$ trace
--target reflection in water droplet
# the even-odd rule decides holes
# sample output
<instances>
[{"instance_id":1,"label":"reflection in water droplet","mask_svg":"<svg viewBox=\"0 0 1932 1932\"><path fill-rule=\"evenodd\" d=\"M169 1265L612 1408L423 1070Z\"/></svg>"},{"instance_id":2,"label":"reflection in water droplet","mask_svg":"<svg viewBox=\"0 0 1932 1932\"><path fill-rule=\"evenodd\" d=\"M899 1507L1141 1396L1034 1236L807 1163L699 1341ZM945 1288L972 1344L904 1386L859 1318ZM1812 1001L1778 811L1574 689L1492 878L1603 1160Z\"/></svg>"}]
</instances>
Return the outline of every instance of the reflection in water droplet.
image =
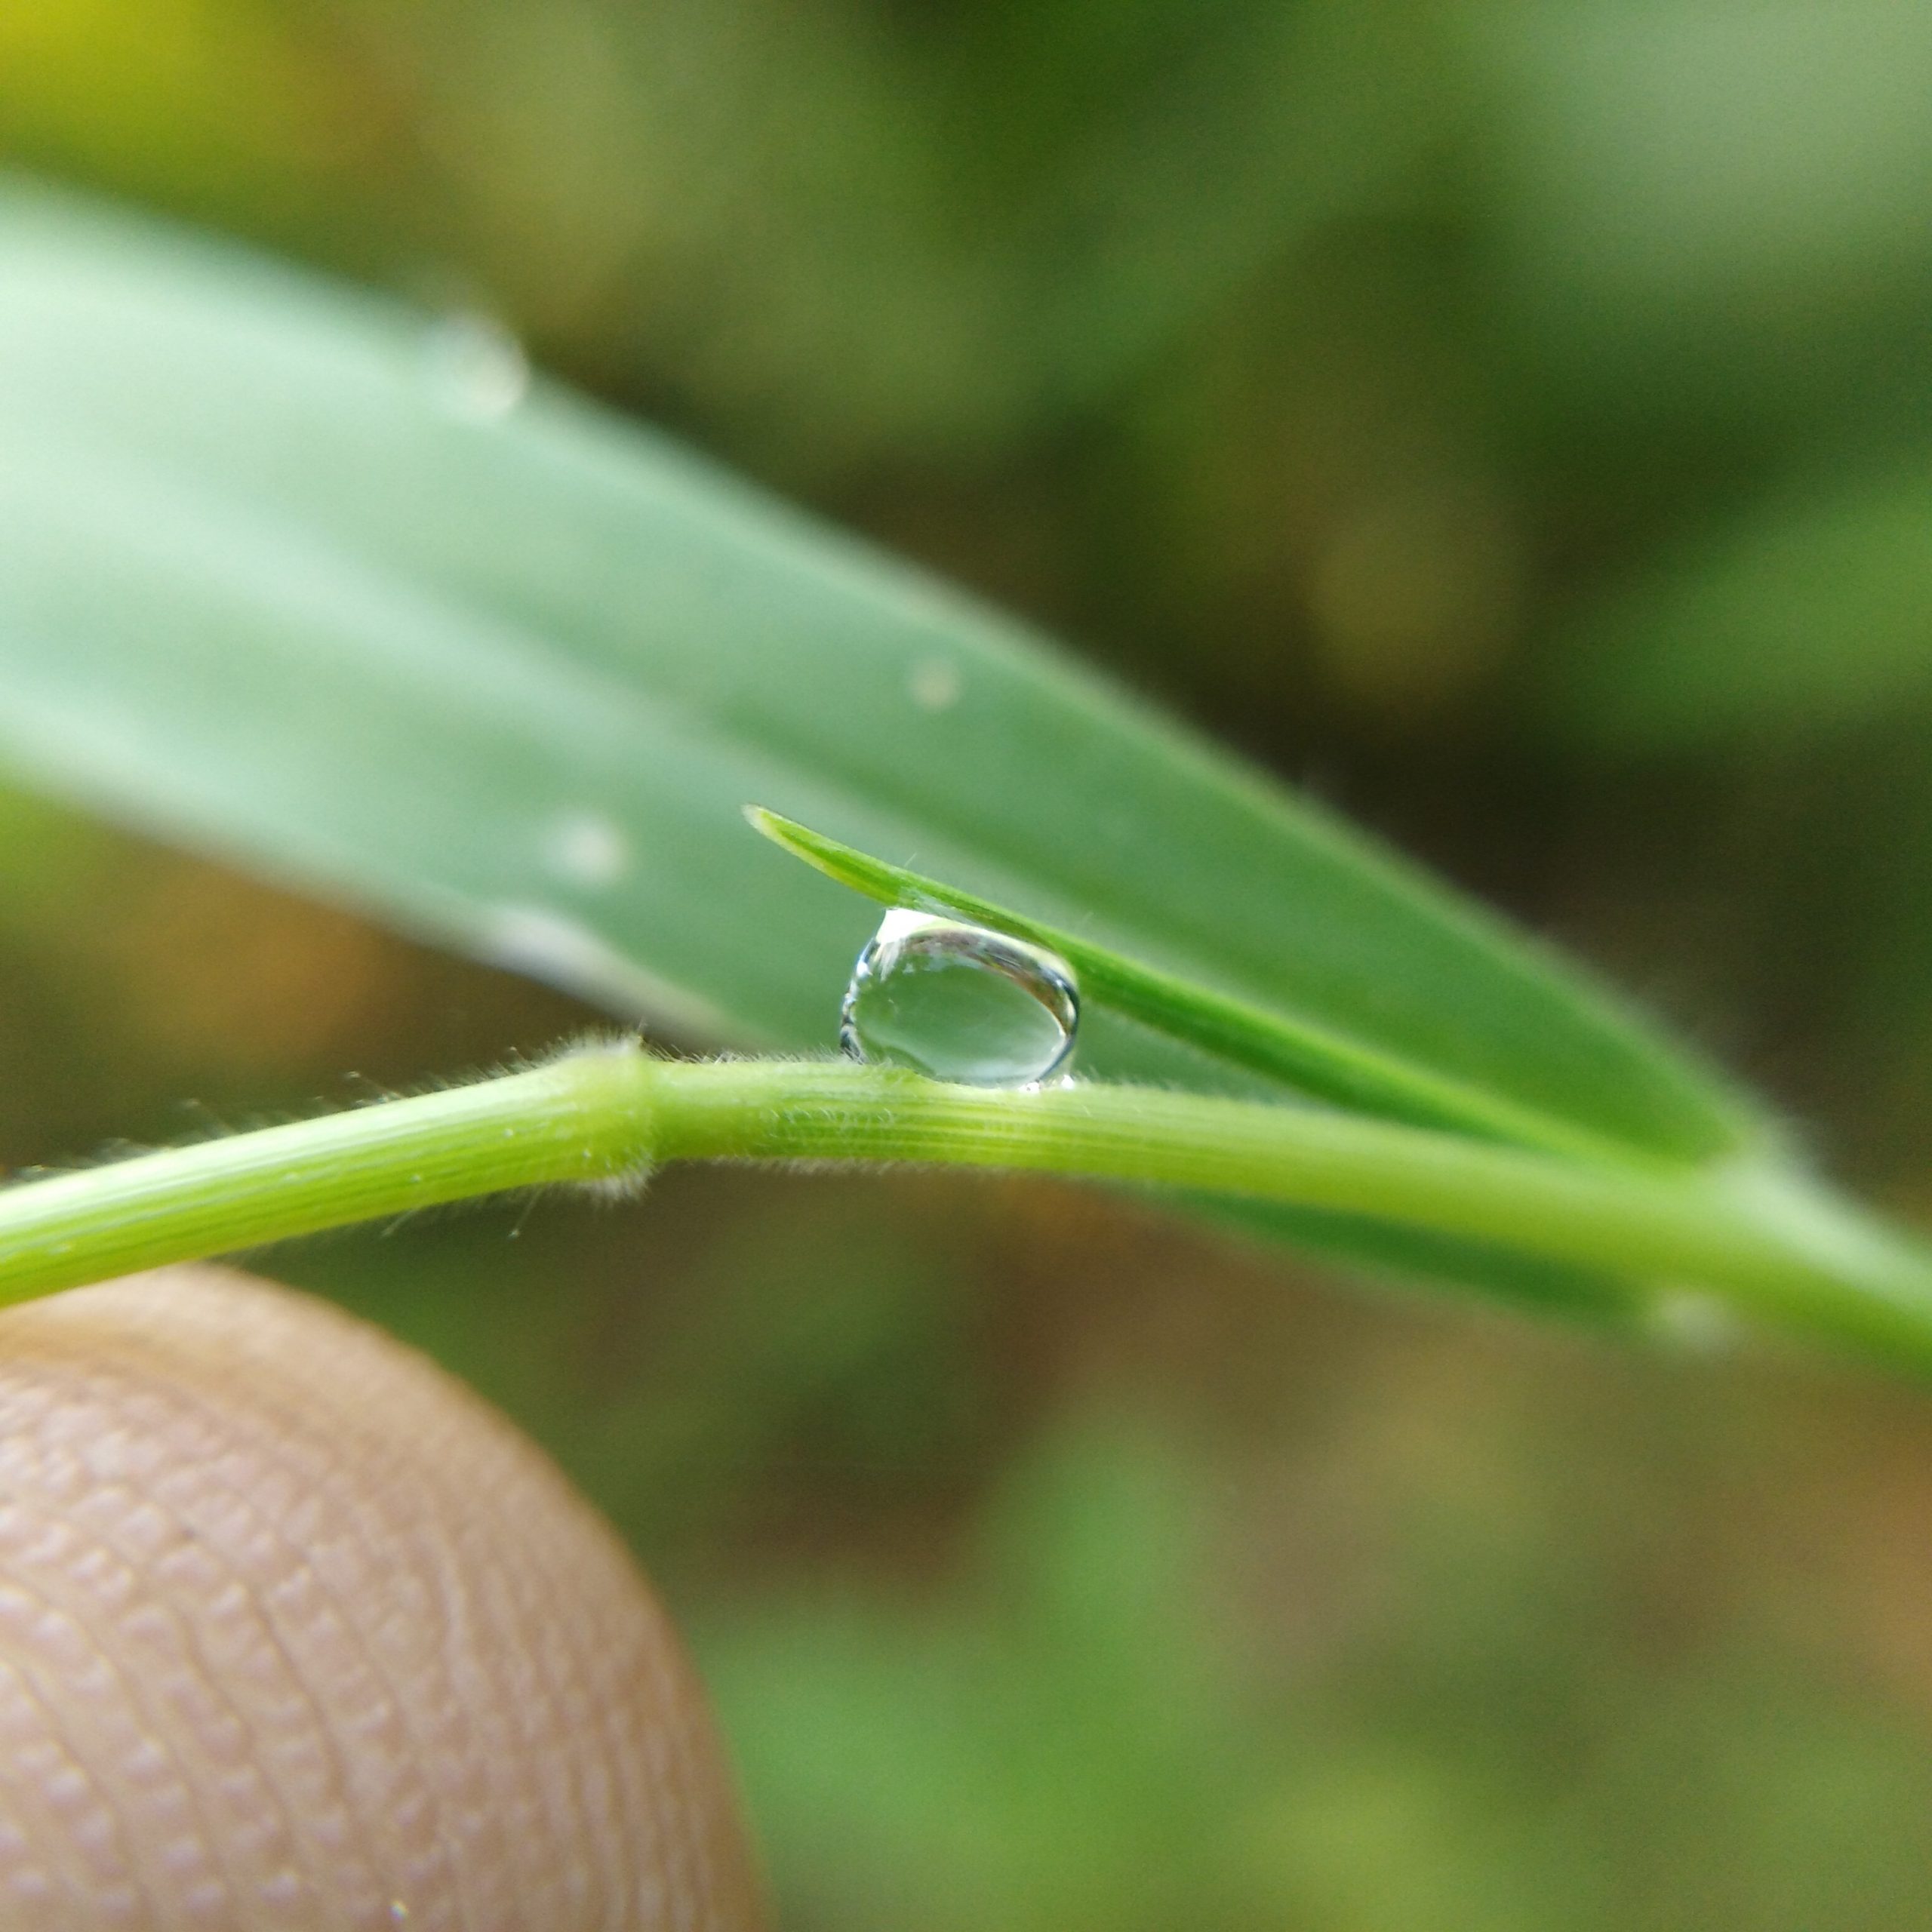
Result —
<instances>
[{"instance_id":1,"label":"reflection in water droplet","mask_svg":"<svg viewBox=\"0 0 1932 1932\"><path fill-rule=\"evenodd\" d=\"M1059 1074L1072 1052L1078 1020L1078 992L1072 968L1057 954L995 931L949 918L902 909L888 912L857 962L841 1013L841 1045L853 1058L907 1067L943 1080L986 1086L1026 1087L1039 1084Z\"/></svg>"},{"instance_id":2,"label":"reflection in water droplet","mask_svg":"<svg viewBox=\"0 0 1932 1932\"><path fill-rule=\"evenodd\" d=\"M479 421L493 421L509 415L522 401L530 386L531 370L521 346L509 331L488 316L461 312L444 318L432 326L426 348L429 379L438 397L452 412Z\"/></svg>"}]
</instances>

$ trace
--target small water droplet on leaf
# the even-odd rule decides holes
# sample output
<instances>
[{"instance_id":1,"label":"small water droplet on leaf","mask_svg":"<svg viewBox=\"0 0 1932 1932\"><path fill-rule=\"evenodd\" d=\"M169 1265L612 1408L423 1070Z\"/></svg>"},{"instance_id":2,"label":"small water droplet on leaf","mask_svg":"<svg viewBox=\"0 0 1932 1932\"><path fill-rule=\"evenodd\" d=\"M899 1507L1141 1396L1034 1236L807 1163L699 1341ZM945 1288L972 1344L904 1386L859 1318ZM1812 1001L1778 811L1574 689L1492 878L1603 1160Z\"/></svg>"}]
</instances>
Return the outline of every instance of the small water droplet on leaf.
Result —
<instances>
[{"instance_id":1,"label":"small water droplet on leaf","mask_svg":"<svg viewBox=\"0 0 1932 1932\"><path fill-rule=\"evenodd\" d=\"M427 364L430 382L438 398L452 414L485 423L509 416L522 401L531 384L531 369L521 343L506 328L485 315L460 312L443 318L431 328L428 343Z\"/></svg>"},{"instance_id":2,"label":"small water droplet on leaf","mask_svg":"<svg viewBox=\"0 0 1932 1932\"><path fill-rule=\"evenodd\" d=\"M921 709L935 712L948 710L957 703L963 691L963 681L957 666L944 659L931 659L917 663L908 675L908 690L914 703Z\"/></svg>"},{"instance_id":3,"label":"small water droplet on leaf","mask_svg":"<svg viewBox=\"0 0 1932 1932\"><path fill-rule=\"evenodd\" d=\"M1652 1333L1661 1340L1687 1353L1709 1355L1724 1352L1739 1339L1742 1325L1732 1310L1717 1297L1702 1291L1688 1287L1669 1287L1659 1291L1649 1306L1647 1322Z\"/></svg>"},{"instance_id":4,"label":"small water droplet on leaf","mask_svg":"<svg viewBox=\"0 0 1932 1932\"><path fill-rule=\"evenodd\" d=\"M545 856L550 870L569 883L592 888L608 885L623 876L630 863L628 844L620 826L601 814L586 811L565 814L552 824L547 841Z\"/></svg>"},{"instance_id":5,"label":"small water droplet on leaf","mask_svg":"<svg viewBox=\"0 0 1932 1932\"><path fill-rule=\"evenodd\" d=\"M1073 969L1058 955L999 931L937 915L900 909L888 912L857 961L841 1012L841 1046L854 1059L909 1068L950 1082L998 1087L1035 1087L1058 1075L1072 1054L1078 1026L1080 998Z\"/></svg>"}]
</instances>

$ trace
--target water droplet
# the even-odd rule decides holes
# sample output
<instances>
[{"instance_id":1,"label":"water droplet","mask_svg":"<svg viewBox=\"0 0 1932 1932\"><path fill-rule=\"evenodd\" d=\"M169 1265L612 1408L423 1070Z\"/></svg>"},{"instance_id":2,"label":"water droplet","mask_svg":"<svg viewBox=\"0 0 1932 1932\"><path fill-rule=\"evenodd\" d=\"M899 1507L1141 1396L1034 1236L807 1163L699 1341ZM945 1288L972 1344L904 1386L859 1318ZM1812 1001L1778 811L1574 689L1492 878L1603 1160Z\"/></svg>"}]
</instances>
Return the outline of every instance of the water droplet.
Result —
<instances>
[{"instance_id":1,"label":"water droplet","mask_svg":"<svg viewBox=\"0 0 1932 1932\"><path fill-rule=\"evenodd\" d=\"M620 827L601 814L586 811L564 814L553 824L546 843L546 858L552 872L568 881L589 887L606 886L623 876L629 863L629 847Z\"/></svg>"},{"instance_id":2,"label":"water droplet","mask_svg":"<svg viewBox=\"0 0 1932 1932\"><path fill-rule=\"evenodd\" d=\"M478 421L495 421L510 414L523 399L531 384L531 369L521 344L507 329L486 315L459 312L434 323L428 335L427 358L430 380L439 398L453 413Z\"/></svg>"},{"instance_id":3,"label":"water droplet","mask_svg":"<svg viewBox=\"0 0 1932 1932\"><path fill-rule=\"evenodd\" d=\"M1693 1287L1672 1286L1660 1289L1651 1304L1647 1314L1651 1331L1661 1342L1690 1354L1708 1355L1724 1352L1739 1339L1742 1325L1730 1307L1708 1292Z\"/></svg>"},{"instance_id":4,"label":"water droplet","mask_svg":"<svg viewBox=\"0 0 1932 1932\"><path fill-rule=\"evenodd\" d=\"M888 912L857 960L841 1013L841 1045L854 1058L910 1068L937 1078L981 1086L1025 1087L1040 1084L1059 1073L1072 1051L1078 1017L1078 992L1072 968L1057 954L998 931L939 915L902 909Z\"/></svg>"},{"instance_id":5,"label":"water droplet","mask_svg":"<svg viewBox=\"0 0 1932 1932\"><path fill-rule=\"evenodd\" d=\"M936 712L948 709L958 702L962 691L962 678L956 666L944 659L931 659L915 665L908 676L908 690L913 703L921 709Z\"/></svg>"}]
</instances>

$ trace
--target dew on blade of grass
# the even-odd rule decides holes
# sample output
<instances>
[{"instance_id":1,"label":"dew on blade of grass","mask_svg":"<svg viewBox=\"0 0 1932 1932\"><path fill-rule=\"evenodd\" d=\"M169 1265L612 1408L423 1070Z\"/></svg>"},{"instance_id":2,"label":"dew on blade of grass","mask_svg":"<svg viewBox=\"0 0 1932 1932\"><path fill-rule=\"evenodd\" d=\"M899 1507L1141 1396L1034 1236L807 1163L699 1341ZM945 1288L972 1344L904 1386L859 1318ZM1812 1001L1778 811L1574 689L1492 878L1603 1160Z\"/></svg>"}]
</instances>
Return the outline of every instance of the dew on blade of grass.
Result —
<instances>
[{"instance_id":1,"label":"dew on blade of grass","mask_svg":"<svg viewBox=\"0 0 1932 1932\"><path fill-rule=\"evenodd\" d=\"M426 370L432 390L444 407L454 414L480 422L493 422L509 415L524 399L531 383L531 368L520 342L500 324L485 315L463 312L445 316L431 325L427 337Z\"/></svg>"},{"instance_id":2,"label":"dew on blade of grass","mask_svg":"<svg viewBox=\"0 0 1932 1932\"><path fill-rule=\"evenodd\" d=\"M592 888L609 885L623 875L629 864L629 848L621 829L611 819L595 811L574 811L561 815L550 827L545 841L544 860L549 871L571 884Z\"/></svg>"},{"instance_id":3,"label":"dew on blade of grass","mask_svg":"<svg viewBox=\"0 0 1932 1932\"><path fill-rule=\"evenodd\" d=\"M1657 1291L1647 1311L1648 1330L1660 1340L1684 1352L1706 1355L1723 1352L1739 1340L1743 1325L1736 1315L1724 1302L1707 1292L1690 1287L1666 1286Z\"/></svg>"},{"instance_id":4,"label":"dew on blade of grass","mask_svg":"<svg viewBox=\"0 0 1932 1932\"><path fill-rule=\"evenodd\" d=\"M945 1081L993 1087L1030 1087L1051 1080L1060 1073L1072 1051L1078 1018L1078 992L1072 968L1057 954L1001 932L940 915L900 909L888 912L857 961L841 1012L841 1043L854 1059L909 1068Z\"/></svg>"},{"instance_id":5,"label":"dew on blade of grass","mask_svg":"<svg viewBox=\"0 0 1932 1932\"><path fill-rule=\"evenodd\" d=\"M963 680L956 666L944 659L931 659L916 664L908 675L908 691L914 703L921 709L934 712L946 711L957 703L963 690Z\"/></svg>"}]
</instances>

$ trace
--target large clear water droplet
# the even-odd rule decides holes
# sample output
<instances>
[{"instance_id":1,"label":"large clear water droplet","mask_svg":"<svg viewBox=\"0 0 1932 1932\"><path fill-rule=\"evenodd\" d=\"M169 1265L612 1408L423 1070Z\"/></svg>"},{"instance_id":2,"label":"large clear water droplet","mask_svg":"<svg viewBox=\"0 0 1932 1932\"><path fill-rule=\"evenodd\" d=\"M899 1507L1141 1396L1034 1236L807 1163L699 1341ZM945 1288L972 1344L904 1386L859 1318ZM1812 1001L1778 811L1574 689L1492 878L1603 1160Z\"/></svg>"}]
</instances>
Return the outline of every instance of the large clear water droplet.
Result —
<instances>
[{"instance_id":1,"label":"large clear water droplet","mask_svg":"<svg viewBox=\"0 0 1932 1932\"><path fill-rule=\"evenodd\" d=\"M1059 955L996 931L939 915L898 909L887 914L857 961L841 1012L841 1045L854 1058L910 1068L941 1080L986 1086L1025 1087L1045 1082L1060 1071L1072 1051L1078 1018L1078 992L1073 970Z\"/></svg>"}]
</instances>

